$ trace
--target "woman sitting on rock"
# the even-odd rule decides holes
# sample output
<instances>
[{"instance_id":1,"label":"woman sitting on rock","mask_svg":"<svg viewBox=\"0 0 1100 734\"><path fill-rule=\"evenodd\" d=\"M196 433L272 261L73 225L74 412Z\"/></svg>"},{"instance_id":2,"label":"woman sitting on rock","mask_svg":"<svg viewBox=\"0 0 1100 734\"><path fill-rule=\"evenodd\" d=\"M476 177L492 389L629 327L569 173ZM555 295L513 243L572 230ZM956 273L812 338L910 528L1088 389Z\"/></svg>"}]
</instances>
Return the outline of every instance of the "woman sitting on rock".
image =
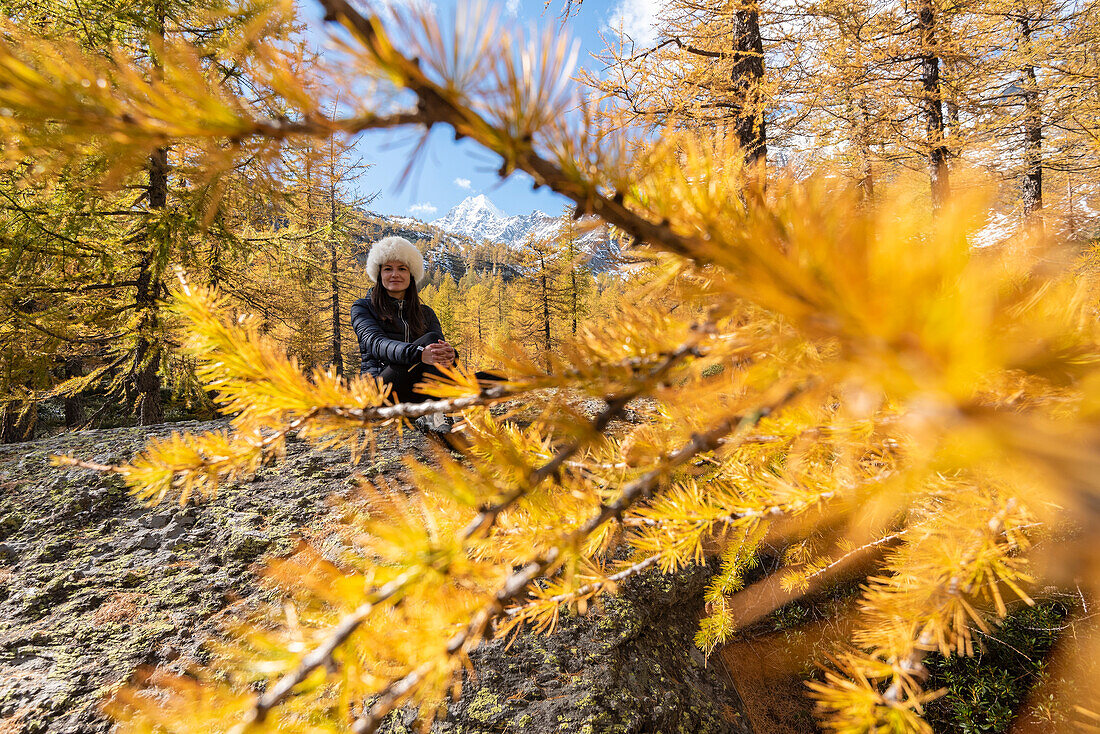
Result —
<instances>
[{"instance_id":1,"label":"woman sitting on rock","mask_svg":"<svg viewBox=\"0 0 1100 734\"><path fill-rule=\"evenodd\" d=\"M368 297L357 300L351 307L351 324L357 336L361 355L361 373L381 378L391 389L399 402L421 402L430 398L416 390L415 386L429 375L440 375L439 366L453 366L456 358L456 351L444 338L439 320L433 310L419 300L416 283L424 278L425 270L422 255L414 245L404 238L391 235L374 244L369 252L366 268L368 276L375 284Z\"/></svg>"}]
</instances>

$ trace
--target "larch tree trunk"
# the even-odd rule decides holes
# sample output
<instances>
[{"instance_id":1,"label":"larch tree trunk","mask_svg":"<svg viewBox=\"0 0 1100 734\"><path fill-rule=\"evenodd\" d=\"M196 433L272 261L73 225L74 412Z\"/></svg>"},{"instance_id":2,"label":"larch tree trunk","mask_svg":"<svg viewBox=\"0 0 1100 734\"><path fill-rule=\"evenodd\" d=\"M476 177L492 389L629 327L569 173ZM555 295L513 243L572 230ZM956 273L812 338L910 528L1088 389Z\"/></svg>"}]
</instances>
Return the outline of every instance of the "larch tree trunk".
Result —
<instances>
[{"instance_id":1,"label":"larch tree trunk","mask_svg":"<svg viewBox=\"0 0 1100 734\"><path fill-rule=\"evenodd\" d=\"M78 393L64 396L63 403L64 420L66 428L76 428L85 420L84 403L82 395ZM67 380L82 374L82 360L78 357L66 359L64 367L64 375Z\"/></svg>"},{"instance_id":2,"label":"larch tree trunk","mask_svg":"<svg viewBox=\"0 0 1100 734\"><path fill-rule=\"evenodd\" d=\"M550 302L550 297L549 288L545 271L545 264L543 261L543 272L540 279L542 294L543 327L544 345L546 357L546 369L549 374L550 368L550 355L552 344Z\"/></svg>"},{"instance_id":3,"label":"larch tree trunk","mask_svg":"<svg viewBox=\"0 0 1100 734\"><path fill-rule=\"evenodd\" d=\"M317 220L314 203L313 157L307 154L304 164L305 192L306 228L311 233L315 232ZM302 370L308 373L316 367L316 358L321 348L317 341L311 338L308 343L303 342L298 356ZM308 289L315 285L315 276L324 272L321 267L315 267L314 263L310 262L304 267L303 282ZM318 313L323 313L323 308L308 315L308 326L313 338L314 316ZM311 252L317 252L319 245L312 235L309 239Z\"/></svg>"},{"instance_id":4,"label":"larch tree trunk","mask_svg":"<svg viewBox=\"0 0 1100 734\"><path fill-rule=\"evenodd\" d=\"M920 77L921 89L920 106L925 125L928 167L930 179L933 208L938 209L950 195L949 166L949 151L947 146L942 87L940 73L940 61L936 48L936 12L934 0L920 0L917 9L917 25L920 36Z\"/></svg>"},{"instance_id":5,"label":"larch tree trunk","mask_svg":"<svg viewBox=\"0 0 1100 734\"><path fill-rule=\"evenodd\" d=\"M148 248L140 261L136 287L135 305L140 316L134 366L137 371L135 388L138 396L138 417L141 425L150 425L163 422L163 408L160 394L161 380L159 373L161 345L157 343L159 326L159 306L161 285L158 270L158 251L164 244L157 240L164 235L158 230L149 237ZM168 150L162 147L153 152L148 163L148 200L151 211L163 211L167 208L168 185Z\"/></svg>"},{"instance_id":6,"label":"larch tree trunk","mask_svg":"<svg viewBox=\"0 0 1100 734\"><path fill-rule=\"evenodd\" d=\"M160 250L165 246L163 229L158 226L146 234L146 249L140 260L136 284L135 305L138 315L138 334L133 366L136 371L134 388L137 394L138 417L140 425L150 425L163 422L163 409L160 393L161 381L159 369L162 344L158 344L160 287ZM168 147L160 147L153 151L147 163L147 199L150 210L162 214L168 207ZM164 41L166 11L162 3L154 5L154 35ZM153 54L153 73L159 75L159 63Z\"/></svg>"},{"instance_id":7,"label":"larch tree trunk","mask_svg":"<svg viewBox=\"0 0 1100 734\"><path fill-rule=\"evenodd\" d=\"M1042 150L1043 130L1036 72L1032 57L1032 20L1024 14L1018 18L1019 47L1023 60L1022 71L1024 114L1024 141L1025 171L1022 183L1022 198L1024 214L1034 224L1039 224L1038 213L1043 209L1043 163Z\"/></svg>"},{"instance_id":8,"label":"larch tree trunk","mask_svg":"<svg viewBox=\"0 0 1100 734\"><path fill-rule=\"evenodd\" d=\"M330 215L329 252L331 302L332 362L336 375L344 376L344 361L342 353L342 344L340 300L338 269L338 259L337 248L334 235L337 218L336 203L336 188L335 183L330 183Z\"/></svg>"},{"instance_id":9,"label":"larch tree trunk","mask_svg":"<svg viewBox=\"0 0 1100 734\"><path fill-rule=\"evenodd\" d=\"M869 127L870 123L869 102L865 95L856 100L846 93L845 103L847 115L850 122L850 145L856 159L855 166L857 173L857 186L864 204L871 204L874 200L874 170L871 160L872 154Z\"/></svg>"},{"instance_id":10,"label":"larch tree trunk","mask_svg":"<svg viewBox=\"0 0 1100 734\"><path fill-rule=\"evenodd\" d=\"M756 0L741 0L734 13L732 64L730 79L736 101L735 128L747 166L762 168L766 165L767 139L762 88L764 73L764 61L762 40L759 22L759 10Z\"/></svg>"},{"instance_id":11,"label":"larch tree trunk","mask_svg":"<svg viewBox=\"0 0 1100 734\"><path fill-rule=\"evenodd\" d=\"M864 203L870 204L874 202L875 186L874 168L872 162L871 135L870 131L871 119L868 99L864 96L859 100L857 113L859 128L857 135L858 147L860 159L859 163L860 171L859 186Z\"/></svg>"},{"instance_id":12,"label":"larch tree trunk","mask_svg":"<svg viewBox=\"0 0 1100 734\"><path fill-rule=\"evenodd\" d=\"M571 269L570 273L571 285L571 333L576 336L578 318L577 318L579 303L579 299L577 278L575 269Z\"/></svg>"},{"instance_id":13,"label":"larch tree trunk","mask_svg":"<svg viewBox=\"0 0 1100 734\"><path fill-rule=\"evenodd\" d=\"M207 281L208 287L213 288L218 288L222 282L223 254L223 247L220 239L213 238L208 259L208 265L209 271Z\"/></svg>"}]
</instances>

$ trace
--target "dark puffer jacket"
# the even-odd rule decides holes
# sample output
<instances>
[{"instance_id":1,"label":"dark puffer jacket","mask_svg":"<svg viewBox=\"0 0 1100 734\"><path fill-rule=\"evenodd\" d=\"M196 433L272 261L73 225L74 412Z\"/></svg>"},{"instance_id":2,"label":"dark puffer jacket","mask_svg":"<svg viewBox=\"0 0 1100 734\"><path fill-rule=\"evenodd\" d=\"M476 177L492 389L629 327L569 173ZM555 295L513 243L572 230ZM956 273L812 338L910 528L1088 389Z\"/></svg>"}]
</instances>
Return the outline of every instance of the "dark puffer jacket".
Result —
<instances>
[{"instance_id":1,"label":"dark puffer jacket","mask_svg":"<svg viewBox=\"0 0 1100 734\"><path fill-rule=\"evenodd\" d=\"M398 317L393 324L387 324L376 312L370 296L354 301L350 311L351 325L357 335L361 357L361 372L377 376L389 365L411 366L420 360L420 355L411 342L421 335L411 333L408 323L403 317L404 301L398 301ZM434 332L442 333L442 328L436 314L429 306L421 304L427 333Z\"/></svg>"}]
</instances>

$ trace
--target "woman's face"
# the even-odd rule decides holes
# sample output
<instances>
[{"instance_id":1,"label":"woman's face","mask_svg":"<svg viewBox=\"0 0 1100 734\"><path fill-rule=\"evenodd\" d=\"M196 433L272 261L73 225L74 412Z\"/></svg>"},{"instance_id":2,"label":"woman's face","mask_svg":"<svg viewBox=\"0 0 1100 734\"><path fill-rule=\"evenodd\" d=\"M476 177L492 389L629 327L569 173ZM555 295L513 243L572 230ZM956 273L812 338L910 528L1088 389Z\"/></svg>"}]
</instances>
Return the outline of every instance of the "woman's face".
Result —
<instances>
[{"instance_id":1,"label":"woman's face","mask_svg":"<svg viewBox=\"0 0 1100 734\"><path fill-rule=\"evenodd\" d=\"M411 282L411 275L408 266L399 261L391 261L382 265L379 277L383 286L392 297L401 299Z\"/></svg>"}]
</instances>

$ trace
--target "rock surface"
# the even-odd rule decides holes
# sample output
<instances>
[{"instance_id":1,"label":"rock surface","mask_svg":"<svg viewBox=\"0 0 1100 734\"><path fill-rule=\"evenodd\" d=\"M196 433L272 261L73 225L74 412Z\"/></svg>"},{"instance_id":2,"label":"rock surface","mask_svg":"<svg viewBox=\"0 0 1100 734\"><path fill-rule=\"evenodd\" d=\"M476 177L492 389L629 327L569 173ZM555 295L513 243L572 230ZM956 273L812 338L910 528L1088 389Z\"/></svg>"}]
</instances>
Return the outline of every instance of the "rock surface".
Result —
<instances>
[{"instance_id":1,"label":"rock surface","mask_svg":"<svg viewBox=\"0 0 1100 734\"><path fill-rule=\"evenodd\" d=\"M601 609L582 616L564 614L554 635L521 635L515 641L497 640L481 647L471 657L475 669L465 680L461 697L431 729L438 734L553 732L588 734L747 734L752 732L741 702L716 655L708 661L692 642L700 617L702 593L711 570L698 565L682 572L674 579L654 572L623 584L619 595L601 597ZM381 729L384 734L410 734L416 730L411 721L394 717Z\"/></svg>"},{"instance_id":2,"label":"rock surface","mask_svg":"<svg viewBox=\"0 0 1100 734\"><path fill-rule=\"evenodd\" d=\"M99 711L103 699L140 666L204 659L203 645L231 615L260 603L267 593L256 583L264 555L290 553L301 534L322 538L330 521L329 498L354 491L354 472L399 474L403 455L425 456L424 438L415 434L381 437L377 455L354 469L347 451L318 451L303 442L290 441L285 462L261 469L253 481L224 486L215 500L182 508L173 503L147 508L130 496L118 477L50 466L49 455L66 452L101 463L123 462L153 437L179 430L200 431L221 428L221 422L77 432L0 449L0 733L107 732L112 725ZM462 696L433 729L454 734L478 732L748 732L737 696L715 656L707 665L692 644L706 568L695 568L677 585L656 574L627 584L623 595L603 601L604 612L565 618L558 632L549 637L522 636L509 647L497 640L479 649ZM400 711L386 725L392 734L412 728Z\"/></svg>"}]
</instances>

